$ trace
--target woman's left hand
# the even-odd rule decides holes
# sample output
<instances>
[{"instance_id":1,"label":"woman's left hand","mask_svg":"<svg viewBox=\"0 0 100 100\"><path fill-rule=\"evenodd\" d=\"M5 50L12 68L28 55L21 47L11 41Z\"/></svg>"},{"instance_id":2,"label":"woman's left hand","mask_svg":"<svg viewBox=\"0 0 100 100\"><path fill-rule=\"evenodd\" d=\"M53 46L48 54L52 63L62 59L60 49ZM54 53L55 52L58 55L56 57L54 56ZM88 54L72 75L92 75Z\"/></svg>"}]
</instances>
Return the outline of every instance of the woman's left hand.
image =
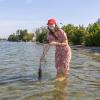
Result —
<instances>
[{"instance_id":1,"label":"woman's left hand","mask_svg":"<svg viewBox=\"0 0 100 100\"><path fill-rule=\"evenodd\" d=\"M48 44L53 45L63 46L66 46L68 44L65 42L62 43L58 42L52 42Z\"/></svg>"},{"instance_id":2,"label":"woman's left hand","mask_svg":"<svg viewBox=\"0 0 100 100\"><path fill-rule=\"evenodd\" d=\"M48 43L53 46L60 45L60 46L63 45L59 42L51 41L53 42Z\"/></svg>"}]
</instances>

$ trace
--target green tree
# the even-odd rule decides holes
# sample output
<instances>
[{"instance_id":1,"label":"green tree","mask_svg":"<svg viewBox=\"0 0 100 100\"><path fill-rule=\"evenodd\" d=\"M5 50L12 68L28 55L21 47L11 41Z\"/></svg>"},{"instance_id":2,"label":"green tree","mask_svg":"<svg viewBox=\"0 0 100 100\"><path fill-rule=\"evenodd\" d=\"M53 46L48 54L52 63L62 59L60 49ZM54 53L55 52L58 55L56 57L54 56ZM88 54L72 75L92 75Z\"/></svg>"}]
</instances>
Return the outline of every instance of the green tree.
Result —
<instances>
[{"instance_id":1,"label":"green tree","mask_svg":"<svg viewBox=\"0 0 100 100\"><path fill-rule=\"evenodd\" d=\"M17 41L17 38L14 32L13 34L12 34L8 37L8 41Z\"/></svg>"},{"instance_id":2,"label":"green tree","mask_svg":"<svg viewBox=\"0 0 100 100\"><path fill-rule=\"evenodd\" d=\"M73 44L78 45L80 45L84 43L85 34L87 33L84 27L83 26L79 26L79 27L75 29L74 34L73 32L72 40L71 40Z\"/></svg>"},{"instance_id":3,"label":"green tree","mask_svg":"<svg viewBox=\"0 0 100 100\"><path fill-rule=\"evenodd\" d=\"M42 28L38 28L35 32L36 36L36 41L40 42L41 43L47 42L47 37L48 29L45 27L40 27Z\"/></svg>"},{"instance_id":4,"label":"green tree","mask_svg":"<svg viewBox=\"0 0 100 100\"><path fill-rule=\"evenodd\" d=\"M20 30L20 35L19 36L20 40L24 41L28 41L26 40L27 38L28 32L25 28L25 30Z\"/></svg>"},{"instance_id":5,"label":"green tree","mask_svg":"<svg viewBox=\"0 0 100 100\"><path fill-rule=\"evenodd\" d=\"M87 28L88 33L85 38L85 45L88 46L100 46L100 23L97 22L93 24L89 24L89 26Z\"/></svg>"},{"instance_id":6,"label":"green tree","mask_svg":"<svg viewBox=\"0 0 100 100\"><path fill-rule=\"evenodd\" d=\"M66 32L68 39L68 40L72 45L72 38L75 31L77 27L73 26L75 25L70 24L62 26L62 29Z\"/></svg>"},{"instance_id":7,"label":"green tree","mask_svg":"<svg viewBox=\"0 0 100 100\"><path fill-rule=\"evenodd\" d=\"M69 24L67 26L63 26L62 29L66 32L68 39L71 44L77 45L81 45L84 41L84 36L86 32L85 28L83 27L85 26L79 26L81 25L77 26L76 26Z\"/></svg>"},{"instance_id":8,"label":"green tree","mask_svg":"<svg viewBox=\"0 0 100 100\"><path fill-rule=\"evenodd\" d=\"M10 35L8 38L8 41L23 41L27 42L28 41L32 41L34 36L35 35L31 33L27 33L29 32L25 29L26 30L17 30L15 35L15 33Z\"/></svg>"}]
</instances>

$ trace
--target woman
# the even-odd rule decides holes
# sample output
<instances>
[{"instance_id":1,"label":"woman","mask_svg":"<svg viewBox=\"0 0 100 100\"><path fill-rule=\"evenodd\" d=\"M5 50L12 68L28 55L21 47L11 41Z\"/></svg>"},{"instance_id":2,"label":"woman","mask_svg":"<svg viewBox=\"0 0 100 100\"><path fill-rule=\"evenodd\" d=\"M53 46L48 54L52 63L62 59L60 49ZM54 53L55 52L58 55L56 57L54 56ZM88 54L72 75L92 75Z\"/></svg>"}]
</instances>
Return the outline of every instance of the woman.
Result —
<instances>
[{"instance_id":1,"label":"woman","mask_svg":"<svg viewBox=\"0 0 100 100\"><path fill-rule=\"evenodd\" d=\"M63 30L58 27L55 19L49 19L47 24L48 26L49 33L48 34L48 38L47 36L49 43L49 45L47 45L44 47L44 51L42 56L41 57L40 61L42 61L50 46L56 46L55 59L55 64L57 71L57 78L58 80L62 80L62 78L60 77L65 76L68 74L69 69L69 65L71 58L71 50L69 46L68 41L66 34Z\"/></svg>"}]
</instances>

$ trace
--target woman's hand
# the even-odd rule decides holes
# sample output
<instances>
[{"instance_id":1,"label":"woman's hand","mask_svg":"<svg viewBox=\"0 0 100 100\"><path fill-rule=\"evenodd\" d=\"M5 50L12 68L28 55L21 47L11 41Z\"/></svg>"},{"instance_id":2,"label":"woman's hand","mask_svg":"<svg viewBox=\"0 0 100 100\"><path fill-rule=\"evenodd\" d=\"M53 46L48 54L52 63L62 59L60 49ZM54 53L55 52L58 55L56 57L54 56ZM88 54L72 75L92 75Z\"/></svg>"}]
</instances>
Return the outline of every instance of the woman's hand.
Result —
<instances>
[{"instance_id":1,"label":"woman's hand","mask_svg":"<svg viewBox=\"0 0 100 100\"><path fill-rule=\"evenodd\" d=\"M49 43L50 45L57 46L55 45L62 46L67 46L68 45L67 41L64 41L63 43L52 41L54 42Z\"/></svg>"},{"instance_id":2,"label":"woman's hand","mask_svg":"<svg viewBox=\"0 0 100 100\"><path fill-rule=\"evenodd\" d=\"M68 41L66 39L65 41L61 43L61 46L68 46Z\"/></svg>"},{"instance_id":3,"label":"woman's hand","mask_svg":"<svg viewBox=\"0 0 100 100\"><path fill-rule=\"evenodd\" d=\"M53 46L59 45L60 47L62 44L63 43L53 41L53 42L48 43Z\"/></svg>"}]
</instances>

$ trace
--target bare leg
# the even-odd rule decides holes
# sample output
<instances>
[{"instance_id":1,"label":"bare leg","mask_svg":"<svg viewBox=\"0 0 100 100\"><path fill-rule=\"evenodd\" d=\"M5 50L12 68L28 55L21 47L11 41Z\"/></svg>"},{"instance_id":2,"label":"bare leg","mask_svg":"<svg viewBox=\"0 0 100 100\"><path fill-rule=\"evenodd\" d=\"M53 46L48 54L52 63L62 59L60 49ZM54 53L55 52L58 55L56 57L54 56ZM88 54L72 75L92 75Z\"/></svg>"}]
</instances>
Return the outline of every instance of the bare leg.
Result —
<instances>
[{"instance_id":1,"label":"bare leg","mask_svg":"<svg viewBox=\"0 0 100 100\"><path fill-rule=\"evenodd\" d=\"M62 81L66 79L65 75L61 72L58 71L56 77L56 81Z\"/></svg>"},{"instance_id":2,"label":"bare leg","mask_svg":"<svg viewBox=\"0 0 100 100\"><path fill-rule=\"evenodd\" d=\"M57 70L56 80L61 81L65 80L65 77L66 79L69 75L69 68L69 64L67 64L68 66L66 67L67 66L63 67L58 67Z\"/></svg>"}]
</instances>

